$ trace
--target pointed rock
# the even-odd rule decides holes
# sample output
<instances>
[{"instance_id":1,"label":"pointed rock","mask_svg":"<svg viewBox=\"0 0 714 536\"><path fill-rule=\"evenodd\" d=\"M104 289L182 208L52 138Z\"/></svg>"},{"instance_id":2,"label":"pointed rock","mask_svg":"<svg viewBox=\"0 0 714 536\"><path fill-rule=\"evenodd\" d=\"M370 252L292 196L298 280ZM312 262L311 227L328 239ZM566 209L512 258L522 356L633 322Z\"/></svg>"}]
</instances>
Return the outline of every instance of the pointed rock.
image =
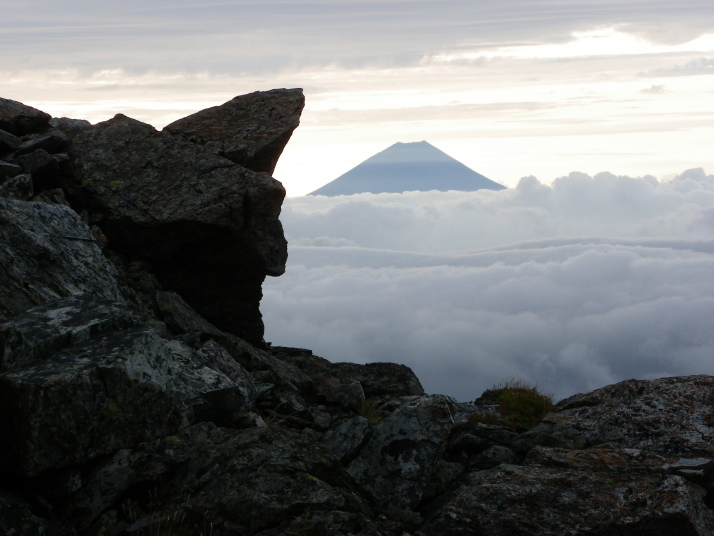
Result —
<instances>
[{"instance_id":1,"label":"pointed rock","mask_svg":"<svg viewBox=\"0 0 714 536\"><path fill-rule=\"evenodd\" d=\"M279 158L292 133L298 125L305 101L302 89L276 89L270 91L256 92L236 97L222 105L206 109L172 123L165 127L164 131L181 137L186 140L202 145L210 151L254 171L272 174Z\"/></svg>"}]
</instances>

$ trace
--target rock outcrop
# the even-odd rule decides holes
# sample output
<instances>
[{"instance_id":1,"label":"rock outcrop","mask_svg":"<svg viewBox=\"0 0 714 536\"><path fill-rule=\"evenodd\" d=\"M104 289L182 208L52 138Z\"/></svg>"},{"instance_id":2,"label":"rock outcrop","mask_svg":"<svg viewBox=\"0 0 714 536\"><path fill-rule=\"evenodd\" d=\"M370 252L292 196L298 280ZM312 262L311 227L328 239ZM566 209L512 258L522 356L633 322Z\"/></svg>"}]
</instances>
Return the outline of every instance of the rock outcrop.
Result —
<instances>
[{"instance_id":1,"label":"rock outcrop","mask_svg":"<svg viewBox=\"0 0 714 536\"><path fill-rule=\"evenodd\" d=\"M303 104L301 90L277 90L240 97L170 125L163 133L123 115L94 126L79 120L53 118L21 103L0 99L0 533L19 535L261 535L563 535L714 535L714 377L702 376L627 381L566 399L529 431L513 428L492 399L461 403L442 395L428 395L409 367L387 363L331 363L308 350L265 345L258 307L263 277L283 272L287 252L278 217L284 190L269 174L296 124Z\"/></svg>"}]
</instances>

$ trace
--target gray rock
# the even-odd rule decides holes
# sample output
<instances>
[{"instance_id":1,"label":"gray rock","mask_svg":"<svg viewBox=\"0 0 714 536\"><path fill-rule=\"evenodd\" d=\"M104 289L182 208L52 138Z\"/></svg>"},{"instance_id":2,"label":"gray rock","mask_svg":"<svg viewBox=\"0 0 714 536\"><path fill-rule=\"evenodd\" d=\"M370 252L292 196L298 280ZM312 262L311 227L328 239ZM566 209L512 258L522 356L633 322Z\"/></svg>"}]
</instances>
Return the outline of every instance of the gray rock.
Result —
<instances>
[{"instance_id":1,"label":"gray rock","mask_svg":"<svg viewBox=\"0 0 714 536\"><path fill-rule=\"evenodd\" d=\"M34 192L33 187L32 176L28 174L19 174L0 184L0 197L24 201L30 200L33 196Z\"/></svg>"},{"instance_id":2,"label":"gray rock","mask_svg":"<svg viewBox=\"0 0 714 536\"><path fill-rule=\"evenodd\" d=\"M11 178L16 176L22 172L22 167L11 163L0 160L0 183L3 177Z\"/></svg>"},{"instance_id":3,"label":"gray rock","mask_svg":"<svg viewBox=\"0 0 714 536\"><path fill-rule=\"evenodd\" d=\"M30 153L18 156L13 160L22 167L25 173L31 173L35 192L39 192L43 190L58 187L61 183L61 176L59 162L58 158L43 149L37 149Z\"/></svg>"},{"instance_id":4,"label":"gray rock","mask_svg":"<svg viewBox=\"0 0 714 536\"><path fill-rule=\"evenodd\" d=\"M173 515L183 521L177 524L174 533L183 535L196 534L203 528L205 534L225 535L230 534L348 534L348 532L321 532L319 521L332 522L370 534L381 534L374 530L373 513L368 503L359 493L355 484L324 447L309 435L276 426L240 431L216 427L207 423L195 426L177 436L169 437L156 444L145 444L142 453L163 459L175 466L168 477L147 485L161 501L152 505L137 491L125 495L125 503L130 501L135 510L134 521L145 519L147 532L159 530L159 526L166 527ZM108 534L117 534L129 527L129 522L106 514L93 524L95 532L104 525Z\"/></svg>"},{"instance_id":5,"label":"gray rock","mask_svg":"<svg viewBox=\"0 0 714 536\"><path fill-rule=\"evenodd\" d=\"M20 146L22 142L19 138L9 133L4 130L0 129L0 154L12 152Z\"/></svg>"},{"instance_id":6,"label":"gray rock","mask_svg":"<svg viewBox=\"0 0 714 536\"><path fill-rule=\"evenodd\" d=\"M310 392L314 390L314 385L312 379L292 363L279 359L267 351L258 348L230 334L226 334L218 340L221 345L229 351L234 359L256 375L260 375L264 382L268 382L279 386L283 386L294 392Z\"/></svg>"},{"instance_id":7,"label":"gray rock","mask_svg":"<svg viewBox=\"0 0 714 536\"><path fill-rule=\"evenodd\" d=\"M612 448L633 448L655 452L664 456L708 457L714 459L714 406L711 401L714 390L714 378L710 376L690 376L665 378L649 381L628 380L586 394L576 395L560 402L558 412L548 415L542 423L520 436L514 445L521 452L526 452L535 445L576 449L605 445Z\"/></svg>"},{"instance_id":8,"label":"gray rock","mask_svg":"<svg viewBox=\"0 0 714 536\"><path fill-rule=\"evenodd\" d=\"M145 328L137 329L106 335L95 340L57 352L48 360L0 375L0 407L5 408L0 417L0 468L11 473L34 476L48 469L84 462L145 441L169 435L188 425L192 416L191 409L179 392L167 390L164 386L175 368L171 366L171 356L164 341Z\"/></svg>"},{"instance_id":9,"label":"gray rock","mask_svg":"<svg viewBox=\"0 0 714 536\"><path fill-rule=\"evenodd\" d=\"M65 185L69 195L88 208L92 221L100 226L114 248L126 254L150 260L159 279L166 289L179 292L188 303L217 327L256 343L262 342L263 327L259 309L262 282L266 275L278 275L284 272L287 255L286 243L278 217L285 191L281 184L266 174L252 172L179 137L159 133L149 125L118 115L113 119L87 129L72 139L70 155L73 161L75 177L66 180Z\"/></svg>"},{"instance_id":10,"label":"gray rock","mask_svg":"<svg viewBox=\"0 0 714 536\"><path fill-rule=\"evenodd\" d=\"M489 469L497 466L501 464L521 464L524 458L506 446L492 445L482 451L470 461L469 466L485 469Z\"/></svg>"},{"instance_id":11,"label":"gray rock","mask_svg":"<svg viewBox=\"0 0 714 536\"><path fill-rule=\"evenodd\" d=\"M222 105L206 109L181 119L165 127L164 131L180 136L184 139L202 145L212 152L254 171L272 173L283 150L297 126L304 106L305 100L301 89L277 89L239 96Z\"/></svg>"},{"instance_id":12,"label":"gray rock","mask_svg":"<svg viewBox=\"0 0 714 536\"><path fill-rule=\"evenodd\" d=\"M37 150L41 149L49 153L61 153L66 149L68 139L67 135L60 131L56 131L32 138L22 143L16 150L17 155L27 154Z\"/></svg>"},{"instance_id":13,"label":"gray rock","mask_svg":"<svg viewBox=\"0 0 714 536\"><path fill-rule=\"evenodd\" d=\"M452 534L482 536L559 536L564 534L601 535L623 535L646 534L650 536L690 535L703 536L714 533L714 518L711 510L703 505L704 489L678 476L598 472L531 466L522 467L505 464L490 470L474 472L452 492L437 500L437 505L432 505L428 521L417 533L424 536Z\"/></svg>"},{"instance_id":14,"label":"gray rock","mask_svg":"<svg viewBox=\"0 0 714 536\"><path fill-rule=\"evenodd\" d=\"M71 136L75 135L85 129L91 127L91 123L85 120L62 117L63 118L50 118L49 124L51 127L61 131Z\"/></svg>"},{"instance_id":15,"label":"gray rock","mask_svg":"<svg viewBox=\"0 0 714 536\"><path fill-rule=\"evenodd\" d=\"M225 334L207 321L202 317L181 298L181 296L174 292L158 291L156 294L156 302L159 309L161 311L164 322L177 333L181 334L194 333L198 334L203 337L225 337Z\"/></svg>"},{"instance_id":16,"label":"gray rock","mask_svg":"<svg viewBox=\"0 0 714 536\"><path fill-rule=\"evenodd\" d=\"M422 498L424 489L429 482L443 452L452 424L451 405L456 403L447 397L435 395L422 397L403 406L381 422L375 427L372 435L357 457L348 466L348 472L359 482L369 490L380 503L401 509L414 508Z\"/></svg>"},{"instance_id":17,"label":"gray rock","mask_svg":"<svg viewBox=\"0 0 714 536\"><path fill-rule=\"evenodd\" d=\"M175 371L165 385L167 389L179 391L193 404L193 421L209 421L224 425L231 425L240 420L244 413L254 409L256 390L252 376L238 363L230 355L223 347L211 340L205 343L195 351L178 341L167 342Z\"/></svg>"},{"instance_id":18,"label":"gray rock","mask_svg":"<svg viewBox=\"0 0 714 536\"><path fill-rule=\"evenodd\" d=\"M46 113L16 101L0 97L0 129L18 136L40 131L46 128L50 119L50 115Z\"/></svg>"},{"instance_id":19,"label":"gray rock","mask_svg":"<svg viewBox=\"0 0 714 536\"><path fill-rule=\"evenodd\" d=\"M338 428L325 437L325 443L333 454L338 459L344 464L348 464L356 455L367 440L371 432L371 428L366 418L361 416L357 416L341 424Z\"/></svg>"},{"instance_id":20,"label":"gray rock","mask_svg":"<svg viewBox=\"0 0 714 536\"><path fill-rule=\"evenodd\" d=\"M333 394L336 400L342 408L349 412L359 412L365 402L365 395L362 387L359 382L350 382L352 383L341 384L334 387Z\"/></svg>"},{"instance_id":21,"label":"gray rock","mask_svg":"<svg viewBox=\"0 0 714 536\"><path fill-rule=\"evenodd\" d=\"M114 271L107 262L92 236L89 229L75 212L64 206L11 200L0 197L0 301L0 318L9 318L35 306L73 295L89 294L115 301L121 301L122 297L114 277Z\"/></svg>"},{"instance_id":22,"label":"gray rock","mask_svg":"<svg viewBox=\"0 0 714 536\"><path fill-rule=\"evenodd\" d=\"M84 294L66 298L33 308L4 322L0 322L0 370L12 370L37 361L47 359L55 352L61 349L83 343L101 335L134 327L139 325L139 320L127 310L124 303Z\"/></svg>"}]
</instances>

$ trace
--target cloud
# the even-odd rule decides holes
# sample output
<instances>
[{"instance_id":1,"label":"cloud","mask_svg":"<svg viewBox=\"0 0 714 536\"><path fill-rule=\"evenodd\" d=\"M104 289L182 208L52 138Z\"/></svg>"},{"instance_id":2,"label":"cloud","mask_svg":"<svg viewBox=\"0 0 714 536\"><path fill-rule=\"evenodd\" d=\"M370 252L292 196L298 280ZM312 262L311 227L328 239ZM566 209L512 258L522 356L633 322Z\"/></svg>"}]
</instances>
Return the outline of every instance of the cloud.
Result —
<instances>
[{"instance_id":1,"label":"cloud","mask_svg":"<svg viewBox=\"0 0 714 536\"><path fill-rule=\"evenodd\" d=\"M643 74L642 76L653 77L695 76L704 75L710 75L714 73L714 58L709 58L702 57L694 59L682 64L654 69Z\"/></svg>"},{"instance_id":2,"label":"cloud","mask_svg":"<svg viewBox=\"0 0 714 536\"><path fill-rule=\"evenodd\" d=\"M265 282L262 309L266 324L266 337L275 344L303 346L333 361L396 361L414 368L428 391L449 394L463 400L474 398L497 381L514 376L537 382L560 398L627 378L651 378L668 375L712 373L714 293L714 177L692 169L668 183L602 174L592 177L574 173L546 186L529 177L515 189L498 192L362 195L349 198L298 198L286 200L284 223L291 247L287 274Z\"/></svg>"},{"instance_id":3,"label":"cloud","mask_svg":"<svg viewBox=\"0 0 714 536\"><path fill-rule=\"evenodd\" d=\"M640 93L649 94L661 94L666 92L665 87L664 85L653 85L648 88L647 88L640 90Z\"/></svg>"},{"instance_id":4,"label":"cloud","mask_svg":"<svg viewBox=\"0 0 714 536\"><path fill-rule=\"evenodd\" d=\"M165 69L176 69L231 74L264 72L266 68L273 72L296 65L358 67L417 64L421 58L466 46L484 48L525 44L529 46L568 42L575 32L625 24L627 30L654 40L682 43L710 30L707 17L709 6L704 2L683 3L626 1L620 2L571 2L567 10L557 1L481 3L464 0L428 1L361 1L321 2L299 0L215 2L147 2L95 3L88 10L85 2L40 0L13 5L0 22L0 46L14 52L3 57L10 70L22 67L51 68L61 65L82 68Z\"/></svg>"}]
</instances>

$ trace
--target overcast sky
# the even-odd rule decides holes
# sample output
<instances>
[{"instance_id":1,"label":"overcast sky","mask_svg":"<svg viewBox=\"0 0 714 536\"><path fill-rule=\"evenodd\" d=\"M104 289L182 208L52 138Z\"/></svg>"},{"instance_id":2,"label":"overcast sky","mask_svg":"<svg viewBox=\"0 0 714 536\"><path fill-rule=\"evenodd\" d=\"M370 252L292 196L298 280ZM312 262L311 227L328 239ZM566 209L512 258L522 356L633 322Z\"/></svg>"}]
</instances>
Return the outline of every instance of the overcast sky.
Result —
<instances>
[{"instance_id":1,"label":"overcast sky","mask_svg":"<svg viewBox=\"0 0 714 536\"><path fill-rule=\"evenodd\" d=\"M266 339L276 344L309 348L334 361L395 361L413 367L428 392L449 394L461 400L473 399L497 382L516 376L537 384L560 398L629 378L648 379L664 376L714 373L714 177L696 168L665 184L652 177L636 178L603 174L592 177L577 172L546 185L532 177L522 179L516 188L500 191L353 195L338 198L304 197L287 199L282 218L290 246L287 274L265 280L262 307L266 325Z\"/></svg>"},{"instance_id":2,"label":"overcast sky","mask_svg":"<svg viewBox=\"0 0 714 536\"><path fill-rule=\"evenodd\" d=\"M308 101L303 120L275 172L292 197L312 191L394 143L426 140L493 180L513 188L522 176L535 175L546 184L572 171L672 177L692 167L714 168L714 31L711 24L714 12L711 1L620 0L616 1L505 0L500 2L465 0L356 1L323 0L252 1L132 0L95 2L87 0L0 0L0 96L32 104L54 115L103 120L121 112L160 127L177 118L248 92L279 87L304 87Z\"/></svg>"}]
</instances>

